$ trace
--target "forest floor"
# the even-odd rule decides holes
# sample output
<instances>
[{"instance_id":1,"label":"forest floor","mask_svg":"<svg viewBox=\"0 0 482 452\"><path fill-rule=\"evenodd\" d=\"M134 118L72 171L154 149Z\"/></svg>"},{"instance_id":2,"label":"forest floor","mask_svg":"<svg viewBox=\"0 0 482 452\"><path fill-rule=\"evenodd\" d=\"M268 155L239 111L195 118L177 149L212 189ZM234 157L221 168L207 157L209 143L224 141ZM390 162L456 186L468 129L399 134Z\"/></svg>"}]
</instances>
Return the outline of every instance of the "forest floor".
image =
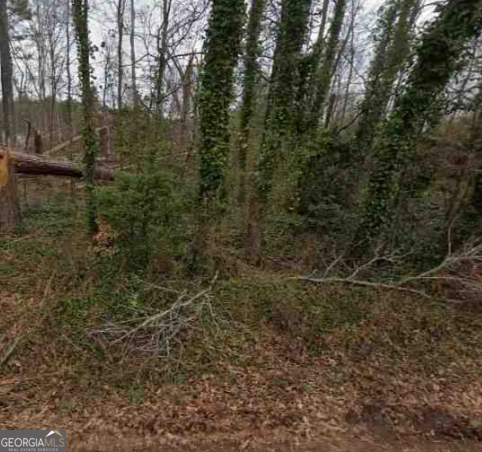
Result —
<instances>
[{"instance_id":1,"label":"forest floor","mask_svg":"<svg viewBox=\"0 0 482 452\"><path fill-rule=\"evenodd\" d=\"M272 268L256 269L239 264L235 275L221 278L213 289L214 322L203 321L184 334L180 348L164 359L146 357L96 339L85 332L100 322L107 310L124 301L137 304L145 293L132 281L116 277L115 285L105 283L106 271L84 263L89 247L66 210L68 203L33 208L28 215L28 227L14 235L0 237L0 429L67 429L69 451L252 451L401 452L443 452L482 451L482 313L479 307L455 307L398 294L343 288L309 286L288 280L295 272Z\"/></svg>"}]
</instances>

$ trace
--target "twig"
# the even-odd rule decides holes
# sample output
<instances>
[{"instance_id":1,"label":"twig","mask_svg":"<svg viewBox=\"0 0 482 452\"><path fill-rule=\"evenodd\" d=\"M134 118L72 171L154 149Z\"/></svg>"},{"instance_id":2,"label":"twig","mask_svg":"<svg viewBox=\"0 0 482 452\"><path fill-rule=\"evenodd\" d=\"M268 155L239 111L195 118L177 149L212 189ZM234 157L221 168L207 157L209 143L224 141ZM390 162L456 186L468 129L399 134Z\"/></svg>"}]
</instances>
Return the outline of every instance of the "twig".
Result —
<instances>
[{"instance_id":1,"label":"twig","mask_svg":"<svg viewBox=\"0 0 482 452\"><path fill-rule=\"evenodd\" d=\"M180 332L198 318L205 306L208 306L211 316L215 316L210 304L211 300L209 294L218 277L218 272L215 276L207 288L188 298L186 290L180 294L177 299L168 309L146 318L136 320L141 323L136 326L129 326L128 324L133 325L132 320L123 326L118 326L111 324L106 328L99 330L92 330L88 333L93 336L99 335L107 335L111 337L111 344L126 342L126 347L131 348L135 341L142 344L136 349L146 353L154 353L160 356L170 356L172 347L171 342L176 339ZM202 299L202 303L195 303ZM157 285L153 288L159 288Z\"/></svg>"},{"instance_id":2,"label":"twig","mask_svg":"<svg viewBox=\"0 0 482 452\"><path fill-rule=\"evenodd\" d=\"M336 267L343 257L343 255L340 255L328 266L324 274L324 277L327 277L334 268Z\"/></svg>"},{"instance_id":3,"label":"twig","mask_svg":"<svg viewBox=\"0 0 482 452\"><path fill-rule=\"evenodd\" d=\"M182 303L178 303L183 299L182 295L175 304L169 309L148 318L140 325L127 333L123 336L116 340L114 343L123 341L127 337L133 335L140 330L150 325L158 322L162 319L170 315L175 310L191 305L195 301L205 295L210 289L205 289L188 300Z\"/></svg>"},{"instance_id":4,"label":"twig","mask_svg":"<svg viewBox=\"0 0 482 452\"><path fill-rule=\"evenodd\" d=\"M22 338L16 338L11 344L5 353L0 360L0 367L4 365L8 360L13 353L17 346L20 342Z\"/></svg>"},{"instance_id":5,"label":"twig","mask_svg":"<svg viewBox=\"0 0 482 452\"><path fill-rule=\"evenodd\" d=\"M22 242L20 241L26 240L32 237L33 236L30 235L26 236L19 238L15 240L12 240L11 243L15 243Z\"/></svg>"}]
</instances>

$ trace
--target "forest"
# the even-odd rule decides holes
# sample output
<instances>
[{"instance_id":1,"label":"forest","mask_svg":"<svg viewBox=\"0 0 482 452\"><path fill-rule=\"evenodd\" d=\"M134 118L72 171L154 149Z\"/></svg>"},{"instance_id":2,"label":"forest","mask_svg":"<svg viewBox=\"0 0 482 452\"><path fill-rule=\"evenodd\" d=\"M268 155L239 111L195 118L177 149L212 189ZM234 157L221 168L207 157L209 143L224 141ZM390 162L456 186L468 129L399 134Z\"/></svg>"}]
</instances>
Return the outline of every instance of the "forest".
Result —
<instances>
[{"instance_id":1,"label":"forest","mask_svg":"<svg viewBox=\"0 0 482 452\"><path fill-rule=\"evenodd\" d=\"M482 0L0 0L0 430L66 430L68 451L181 451L470 452L482 449Z\"/></svg>"}]
</instances>

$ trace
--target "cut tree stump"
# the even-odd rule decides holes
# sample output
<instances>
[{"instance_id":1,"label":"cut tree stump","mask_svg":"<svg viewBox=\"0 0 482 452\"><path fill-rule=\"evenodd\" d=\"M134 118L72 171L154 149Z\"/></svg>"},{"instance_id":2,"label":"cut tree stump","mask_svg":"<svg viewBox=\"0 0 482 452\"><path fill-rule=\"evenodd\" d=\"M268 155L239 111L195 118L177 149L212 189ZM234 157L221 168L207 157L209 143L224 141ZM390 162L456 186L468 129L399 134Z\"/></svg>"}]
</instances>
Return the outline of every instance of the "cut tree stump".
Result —
<instances>
[{"instance_id":1,"label":"cut tree stump","mask_svg":"<svg viewBox=\"0 0 482 452\"><path fill-rule=\"evenodd\" d=\"M17 189L15 171L10 157L10 153L7 151L0 152L0 229L11 230L21 226L22 224L21 212L19 202Z\"/></svg>"}]
</instances>

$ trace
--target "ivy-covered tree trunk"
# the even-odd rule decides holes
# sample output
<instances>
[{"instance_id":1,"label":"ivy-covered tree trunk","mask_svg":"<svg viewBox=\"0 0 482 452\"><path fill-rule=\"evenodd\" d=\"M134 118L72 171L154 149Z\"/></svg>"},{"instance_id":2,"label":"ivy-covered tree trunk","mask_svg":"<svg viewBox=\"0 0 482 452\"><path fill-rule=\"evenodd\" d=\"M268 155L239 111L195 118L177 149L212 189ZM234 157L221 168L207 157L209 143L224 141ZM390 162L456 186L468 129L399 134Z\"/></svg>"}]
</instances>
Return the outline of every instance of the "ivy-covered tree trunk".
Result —
<instances>
[{"instance_id":1,"label":"ivy-covered tree trunk","mask_svg":"<svg viewBox=\"0 0 482 452\"><path fill-rule=\"evenodd\" d=\"M273 65L270 81L262 143L257 163L257 176L253 183L256 187L248 200L245 237L245 253L248 260L255 264L259 261L261 248L261 241L260 220L269 195L271 191L275 167L282 152L288 146L293 145L294 137L298 122L298 109L296 96L299 86L302 64L302 48L306 37L312 0L282 0L281 19L278 26Z\"/></svg>"},{"instance_id":2,"label":"ivy-covered tree trunk","mask_svg":"<svg viewBox=\"0 0 482 452\"><path fill-rule=\"evenodd\" d=\"M209 253L216 235L215 229L219 211L225 207L226 197L224 181L224 173L228 162L230 150L230 105L233 98L234 71L240 54L245 11L244 0L213 0L205 44L206 53L200 88L200 127L201 135L199 152L200 156L200 180L198 228L189 257L189 266L192 271L199 270L199 266L208 264L212 257Z\"/></svg>"},{"instance_id":3,"label":"ivy-covered tree trunk","mask_svg":"<svg viewBox=\"0 0 482 452\"><path fill-rule=\"evenodd\" d=\"M321 66L321 61L323 53L325 49L325 34L329 8L330 0L324 0L321 12L321 19L316 42L313 49L313 59L312 57L313 65L313 74L315 74L317 68ZM316 93L316 84L317 80L316 77L312 77L311 90L313 94Z\"/></svg>"},{"instance_id":4,"label":"ivy-covered tree trunk","mask_svg":"<svg viewBox=\"0 0 482 452\"><path fill-rule=\"evenodd\" d=\"M380 37L370 73L367 91L361 107L361 117L355 138L357 153L362 155L371 148L377 128L384 116L398 75L406 63L409 55L411 39L410 35L414 24L416 15L420 4L419 0L396 0L390 4L380 20Z\"/></svg>"},{"instance_id":5,"label":"ivy-covered tree trunk","mask_svg":"<svg viewBox=\"0 0 482 452\"><path fill-rule=\"evenodd\" d=\"M200 173L201 177L200 186L200 195L201 201L213 200L219 195L219 191L223 184L225 168L229 157L230 145L230 105L233 95L234 70L238 62L245 12L244 0L214 0L207 33L205 62L201 85L200 100L201 120Z\"/></svg>"},{"instance_id":6,"label":"ivy-covered tree trunk","mask_svg":"<svg viewBox=\"0 0 482 452\"><path fill-rule=\"evenodd\" d=\"M472 135L470 145L474 154L479 162L479 172L482 167L481 160L482 162L482 82L479 88L479 91L475 103L475 109L472 127ZM471 200L471 204L479 223L481 223L482 215L482 174L480 171L475 178L473 191Z\"/></svg>"},{"instance_id":7,"label":"ivy-covered tree trunk","mask_svg":"<svg viewBox=\"0 0 482 452\"><path fill-rule=\"evenodd\" d=\"M258 59L260 50L259 45L263 13L265 8L266 0L252 0L247 32L247 37L245 61L243 91L243 100L241 114L239 156L239 170L240 174L239 197L239 203L243 205L246 195L246 175L250 133L250 126L254 110L256 106L256 87L259 76Z\"/></svg>"},{"instance_id":8,"label":"ivy-covered tree trunk","mask_svg":"<svg viewBox=\"0 0 482 452\"><path fill-rule=\"evenodd\" d=\"M330 28L326 39L322 41L322 51L317 49L319 41L315 45L314 53L321 53L316 58L316 64L312 69L310 84L311 92L307 92L306 100L300 110L300 118L298 131L297 156L298 160L295 165L297 172L297 181L296 194L293 198L292 205L300 215L309 214L312 206L322 200L327 200L329 190L319 185L325 171L334 162L330 162L333 155L327 152L329 145L326 139L327 135L322 140L320 132L321 120L324 114L323 130L328 131L339 97L334 93L340 90L340 76L336 75L340 60L354 31L355 11L352 11L351 21L348 25L348 31L344 40L340 42L341 34L346 12L346 0L336 0ZM333 88L338 84L338 89Z\"/></svg>"},{"instance_id":9,"label":"ivy-covered tree trunk","mask_svg":"<svg viewBox=\"0 0 482 452\"><path fill-rule=\"evenodd\" d=\"M360 177L360 167L367 167L370 155L376 134L385 118L390 100L396 90L397 80L407 63L413 39L412 34L419 8L420 0L391 0L380 13L376 35L377 44L374 57L371 65L366 92L360 110L361 116L350 153L347 157L345 164L349 175L345 193L345 200L348 208L354 207L359 199L359 193L366 182L366 177Z\"/></svg>"},{"instance_id":10,"label":"ivy-covered tree trunk","mask_svg":"<svg viewBox=\"0 0 482 452\"><path fill-rule=\"evenodd\" d=\"M306 37L309 16L312 0L283 0L282 4L281 19L278 29L274 59L269 91L264 133L258 165L259 175L258 197L264 202L271 191L272 181L277 158L280 151L289 140L296 121L296 89L298 85L302 46Z\"/></svg>"},{"instance_id":11,"label":"ivy-covered tree trunk","mask_svg":"<svg viewBox=\"0 0 482 452\"><path fill-rule=\"evenodd\" d=\"M469 40L478 34L482 27L482 2L478 0L451 0L440 9L439 15L424 35L417 49L417 61L409 76L406 89L396 102L393 112L375 145L374 154L374 167L370 177L367 196L364 206L363 219L354 238L352 253L356 257L366 252L368 247L391 222L393 215L393 201L398 190L399 178L402 170L415 153L415 146L426 123L438 117L437 98L446 86L450 78L459 69L459 62Z\"/></svg>"},{"instance_id":12,"label":"ivy-covered tree trunk","mask_svg":"<svg viewBox=\"0 0 482 452\"><path fill-rule=\"evenodd\" d=\"M324 108L330 90L338 48L339 41L344 19L346 6L346 0L337 0L336 3L333 19L331 26L330 33L323 59L321 65L318 69L316 76L316 93L312 104L309 109L307 124L307 130L311 131L316 130Z\"/></svg>"},{"instance_id":13,"label":"ivy-covered tree trunk","mask_svg":"<svg viewBox=\"0 0 482 452\"><path fill-rule=\"evenodd\" d=\"M98 148L98 141L95 130L94 117L94 92L91 80L90 51L90 43L88 25L88 13L89 9L88 0L72 0L72 11L75 31L78 48L79 68L79 78L81 86L83 114L83 134L85 149L84 164L85 162L85 180L86 196L87 218L87 230L90 235L94 235L98 231L97 218L97 206L95 194L95 182L94 177L96 162L96 156Z\"/></svg>"},{"instance_id":14,"label":"ivy-covered tree trunk","mask_svg":"<svg viewBox=\"0 0 482 452\"><path fill-rule=\"evenodd\" d=\"M297 100L296 105L295 133L297 138L301 138L305 128L306 116L310 109L306 107L313 104L316 94L318 85L317 70L320 66L325 50L325 32L328 16L330 0L324 0L322 8L320 12L321 16L317 39L311 51L301 57L299 68L299 77L296 95Z\"/></svg>"},{"instance_id":15,"label":"ivy-covered tree trunk","mask_svg":"<svg viewBox=\"0 0 482 452\"><path fill-rule=\"evenodd\" d=\"M467 153L473 156L476 163L477 173L470 178L469 191L470 197L467 204L465 197L461 196L462 200L457 205L458 209L452 209L455 213L449 217L447 214L446 228L447 232L451 227L456 218L460 213L461 223L461 242L478 233L482 230L482 173L480 172L482 165L482 79L479 84L478 91L473 101L473 114L468 141L465 146ZM451 243L453 248L462 243Z\"/></svg>"}]
</instances>

